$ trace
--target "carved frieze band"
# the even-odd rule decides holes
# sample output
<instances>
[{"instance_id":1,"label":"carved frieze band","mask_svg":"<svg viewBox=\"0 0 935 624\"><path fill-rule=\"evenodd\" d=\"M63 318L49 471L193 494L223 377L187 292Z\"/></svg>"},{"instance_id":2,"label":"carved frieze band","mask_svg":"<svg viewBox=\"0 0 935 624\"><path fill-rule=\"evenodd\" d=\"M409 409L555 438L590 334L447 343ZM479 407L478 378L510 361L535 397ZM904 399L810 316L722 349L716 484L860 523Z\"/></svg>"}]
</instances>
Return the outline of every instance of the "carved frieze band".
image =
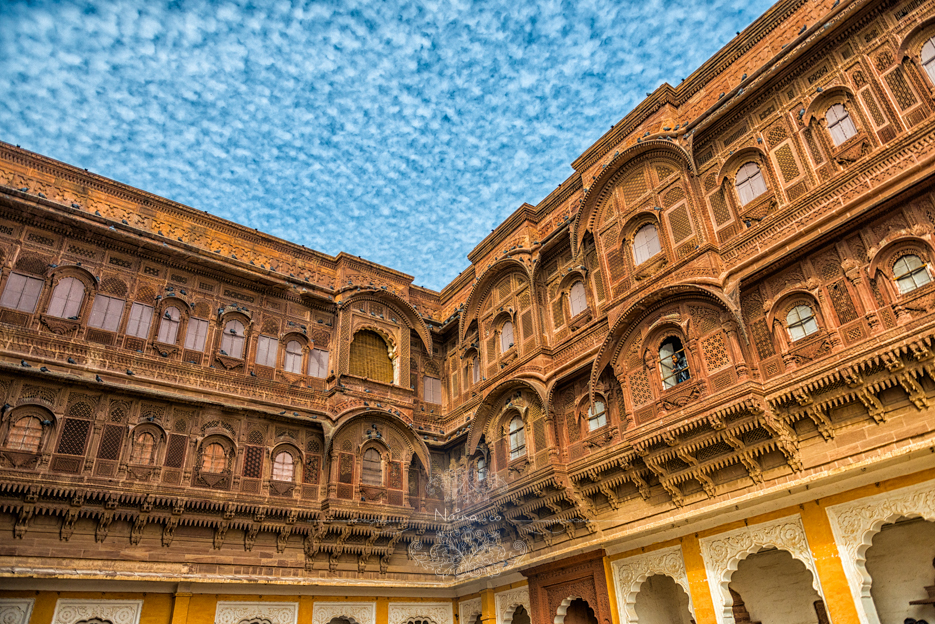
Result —
<instances>
[{"instance_id":1,"label":"carved frieze band","mask_svg":"<svg viewBox=\"0 0 935 624\"><path fill-rule=\"evenodd\" d=\"M482 603L480 597L469 600L463 601L459 603L459 624L473 624L477 616L482 614Z\"/></svg>"},{"instance_id":2,"label":"carved frieze band","mask_svg":"<svg viewBox=\"0 0 935 624\"><path fill-rule=\"evenodd\" d=\"M512 615L518 606L523 606L527 613L531 615L530 600L528 586L518 588L495 594L496 618L496 624L510 624L512 621Z\"/></svg>"},{"instance_id":3,"label":"carved frieze band","mask_svg":"<svg viewBox=\"0 0 935 624\"><path fill-rule=\"evenodd\" d=\"M239 624L259 620L273 624L296 624L298 616L298 603L292 602L277 603L269 602L222 602L217 602L215 624Z\"/></svg>"},{"instance_id":4,"label":"carved frieze band","mask_svg":"<svg viewBox=\"0 0 935 624\"><path fill-rule=\"evenodd\" d=\"M728 585L733 573L744 558L761 550L770 547L789 552L794 558L802 562L811 573L813 586L820 596L824 597L800 515L795 515L768 522L747 526L699 540L707 574L710 590L719 624L733 624L732 603L728 589Z\"/></svg>"},{"instance_id":5,"label":"carved frieze band","mask_svg":"<svg viewBox=\"0 0 935 624\"><path fill-rule=\"evenodd\" d=\"M872 579L867 571L865 555L874 537L881 529L883 525L903 517L922 517L930 521L935 521L935 479L920 484L882 493L841 504L829 506L827 512L835 541L853 598L860 607L857 611L862 623L869 624L879 621L870 593Z\"/></svg>"},{"instance_id":6,"label":"carved frieze band","mask_svg":"<svg viewBox=\"0 0 935 624\"><path fill-rule=\"evenodd\" d=\"M364 602L360 603L350 602L316 602L313 607L312 624L328 624L333 618L347 618L353 624L375 624L376 602Z\"/></svg>"},{"instance_id":7,"label":"carved frieze band","mask_svg":"<svg viewBox=\"0 0 935 624\"><path fill-rule=\"evenodd\" d=\"M143 600L75 600L67 599L57 601L52 624L75 624L81 621L96 619L114 624L139 624Z\"/></svg>"},{"instance_id":8,"label":"carved frieze band","mask_svg":"<svg viewBox=\"0 0 935 624\"><path fill-rule=\"evenodd\" d=\"M679 545L618 560L612 563L613 574L619 600L620 621L625 624L632 624L638 621L635 608L636 598L643 583L652 575L663 575L671 577L685 592L689 598L689 608L694 615L689 584L682 553Z\"/></svg>"},{"instance_id":9,"label":"carved frieze band","mask_svg":"<svg viewBox=\"0 0 935 624\"><path fill-rule=\"evenodd\" d=\"M28 624L34 603L34 599L0 599L0 624Z\"/></svg>"},{"instance_id":10,"label":"carved frieze band","mask_svg":"<svg viewBox=\"0 0 935 624\"><path fill-rule=\"evenodd\" d=\"M388 624L406 624L411 620L428 621L434 624L453 624L453 612L451 603L433 603L424 602L420 603L389 603L388 608Z\"/></svg>"}]
</instances>

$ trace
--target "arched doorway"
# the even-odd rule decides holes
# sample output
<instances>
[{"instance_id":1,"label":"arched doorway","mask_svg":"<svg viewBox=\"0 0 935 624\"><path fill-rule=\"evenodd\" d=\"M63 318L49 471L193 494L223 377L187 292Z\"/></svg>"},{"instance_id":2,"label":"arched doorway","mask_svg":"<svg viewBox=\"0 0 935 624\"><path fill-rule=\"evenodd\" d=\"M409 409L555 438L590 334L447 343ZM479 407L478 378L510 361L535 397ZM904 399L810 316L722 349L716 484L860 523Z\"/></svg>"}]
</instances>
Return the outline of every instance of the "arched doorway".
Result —
<instances>
[{"instance_id":1,"label":"arched doorway","mask_svg":"<svg viewBox=\"0 0 935 624\"><path fill-rule=\"evenodd\" d=\"M586 601L580 598L566 599L558 609L555 619L555 624L599 624L593 610Z\"/></svg>"},{"instance_id":2,"label":"arched doorway","mask_svg":"<svg viewBox=\"0 0 935 624\"><path fill-rule=\"evenodd\" d=\"M926 587L935 586L935 523L921 518L899 520L883 526L872 540L872 544L866 553L866 569L871 579L870 593L881 624L901 624L908 619L935 621L935 605L909 605L913 601L923 600L928 597Z\"/></svg>"},{"instance_id":3,"label":"arched doorway","mask_svg":"<svg viewBox=\"0 0 935 624\"><path fill-rule=\"evenodd\" d=\"M729 583L729 590L734 602L734 619L736 624L752 623L769 624L828 624L828 620L821 597L814 588L812 574L803 563L784 550L767 549L750 555L740 562Z\"/></svg>"},{"instance_id":4,"label":"arched doorway","mask_svg":"<svg viewBox=\"0 0 935 624\"><path fill-rule=\"evenodd\" d=\"M514 611L511 618L511 624L531 624L530 617L524 606L520 605Z\"/></svg>"},{"instance_id":5,"label":"arched doorway","mask_svg":"<svg viewBox=\"0 0 935 624\"><path fill-rule=\"evenodd\" d=\"M677 584L674 579L666 575L653 575L646 579L640 586L635 603L635 609L639 624L692 624L693 620L689 608L689 598L682 587Z\"/></svg>"}]
</instances>

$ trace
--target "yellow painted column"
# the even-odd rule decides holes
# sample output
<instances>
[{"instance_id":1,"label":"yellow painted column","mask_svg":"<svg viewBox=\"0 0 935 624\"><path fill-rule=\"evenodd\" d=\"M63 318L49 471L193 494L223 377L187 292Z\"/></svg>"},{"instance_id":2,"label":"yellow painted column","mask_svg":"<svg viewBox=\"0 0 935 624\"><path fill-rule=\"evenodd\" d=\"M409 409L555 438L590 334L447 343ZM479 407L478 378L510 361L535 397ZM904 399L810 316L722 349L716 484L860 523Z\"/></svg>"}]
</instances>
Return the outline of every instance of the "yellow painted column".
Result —
<instances>
[{"instance_id":1,"label":"yellow painted column","mask_svg":"<svg viewBox=\"0 0 935 624\"><path fill-rule=\"evenodd\" d=\"M711 595L699 541L695 535L688 535L681 539L681 548L691 593L692 604L697 624L717 624L714 602Z\"/></svg>"},{"instance_id":2,"label":"yellow painted column","mask_svg":"<svg viewBox=\"0 0 935 624\"><path fill-rule=\"evenodd\" d=\"M612 624L620 624L616 590L616 586L610 561L608 557L604 555L603 560L605 579L610 605L612 620Z\"/></svg>"},{"instance_id":3,"label":"yellow painted column","mask_svg":"<svg viewBox=\"0 0 935 624\"><path fill-rule=\"evenodd\" d=\"M482 624L496 624L496 609L493 589L485 589L481 591L481 599L482 611L481 618Z\"/></svg>"},{"instance_id":4,"label":"yellow painted column","mask_svg":"<svg viewBox=\"0 0 935 624\"><path fill-rule=\"evenodd\" d=\"M152 594L148 593L143 595L143 602L140 619L140 624L172 624L173 622L175 601L172 596L165 594Z\"/></svg>"},{"instance_id":5,"label":"yellow painted column","mask_svg":"<svg viewBox=\"0 0 935 624\"><path fill-rule=\"evenodd\" d=\"M824 505L819 501L813 501L800 506L800 515L825 599L826 608L832 624L859 624L860 620L839 555Z\"/></svg>"},{"instance_id":6,"label":"yellow painted column","mask_svg":"<svg viewBox=\"0 0 935 624\"><path fill-rule=\"evenodd\" d=\"M388 609L389 599L384 597L378 597L376 600L376 607L375 624L388 624Z\"/></svg>"},{"instance_id":7,"label":"yellow painted column","mask_svg":"<svg viewBox=\"0 0 935 624\"><path fill-rule=\"evenodd\" d=\"M217 608L218 597L215 595L195 594L190 599L187 624L213 624Z\"/></svg>"},{"instance_id":8,"label":"yellow painted column","mask_svg":"<svg viewBox=\"0 0 935 624\"><path fill-rule=\"evenodd\" d=\"M307 624L312 621L314 604L314 597L310 596L300 596L299 599L298 615L297 620L298 624Z\"/></svg>"},{"instance_id":9,"label":"yellow painted column","mask_svg":"<svg viewBox=\"0 0 935 624\"><path fill-rule=\"evenodd\" d=\"M35 600L30 619L30 624L51 624L59 595L58 592L38 592L35 596Z\"/></svg>"},{"instance_id":10,"label":"yellow painted column","mask_svg":"<svg viewBox=\"0 0 935 624\"><path fill-rule=\"evenodd\" d=\"M192 596L191 592L178 592L174 594L174 602L171 615L171 624L187 624L188 614L190 603Z\"/></svg>"}]
</instances>

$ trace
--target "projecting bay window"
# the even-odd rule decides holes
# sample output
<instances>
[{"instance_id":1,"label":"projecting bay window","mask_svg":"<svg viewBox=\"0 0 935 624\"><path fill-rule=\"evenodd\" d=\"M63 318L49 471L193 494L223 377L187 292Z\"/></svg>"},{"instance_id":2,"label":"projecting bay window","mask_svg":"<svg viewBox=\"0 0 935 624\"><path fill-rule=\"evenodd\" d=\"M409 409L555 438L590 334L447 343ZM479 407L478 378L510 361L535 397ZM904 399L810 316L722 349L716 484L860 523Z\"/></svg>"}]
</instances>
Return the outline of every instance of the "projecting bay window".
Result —
<instances>
[{"instance_id":1,"label":"projecting bay window","mask_svg":"<svg viewBox=\"0 0 935 624\"><path fill-rule=\"evenodd\" d=\"M239 320L230 320L225 325L221 339L221 352L232 358L240 359L243 357L245 337L244 336L244 326Z\"/></svg>"},{"instance_id":2,"label":"projecting bay window","mask_svg":"<svg viewBox=\"0 0 935 624\"><path fill-rule=\"evenodd\" d=\"M176 344L181 317L178 309L174 307L167 307L164 312L161 320L157 337L157 341L164 344Z\"/></svg>"}]
</instances>

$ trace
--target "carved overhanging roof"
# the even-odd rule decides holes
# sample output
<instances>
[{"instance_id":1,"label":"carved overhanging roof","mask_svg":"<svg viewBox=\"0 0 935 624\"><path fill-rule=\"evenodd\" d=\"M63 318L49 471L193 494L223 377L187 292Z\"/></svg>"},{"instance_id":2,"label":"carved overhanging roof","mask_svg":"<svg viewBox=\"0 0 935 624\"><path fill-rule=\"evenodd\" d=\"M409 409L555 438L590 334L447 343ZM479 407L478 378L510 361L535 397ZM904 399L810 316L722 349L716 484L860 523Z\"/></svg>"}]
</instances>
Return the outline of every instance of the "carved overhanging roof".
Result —
<instances>
[{"instance_id":1,"label":"carved overhanging roof","mask_svg":"<svg viewBox=\"0 0 935 624\"><path fill-rule=\"evenodd\" d=\"M378 289L372 289L353 293L342 299L338 306L342 309L346 309L354 303L361 301L377 301L395 309L406 322L407 326L418 334L423 342L426 352L432 353L433 349L431 336L428 327L422 317L412 304L395 294L386 290Z\"/></svg>"},{"instance_id":2,"label":"carved overhanging roof","mask_svg":"<svg viewBox=\"0 0 935 624\"><path fill-rule=\"evenodd\" d=\"M584 194L580 201L580 207L574 220L572 229L573 251L577 254L588 231L592 231L597 214L597 210L613 190L613 184L619 173L623 172L633 160L643 155L656 153L662 158L681 162L692 175L697 173L692 156L682 147L666 138L649 138L622 150L618 151L584 190Z\"/></svg>"}]
</instances>

